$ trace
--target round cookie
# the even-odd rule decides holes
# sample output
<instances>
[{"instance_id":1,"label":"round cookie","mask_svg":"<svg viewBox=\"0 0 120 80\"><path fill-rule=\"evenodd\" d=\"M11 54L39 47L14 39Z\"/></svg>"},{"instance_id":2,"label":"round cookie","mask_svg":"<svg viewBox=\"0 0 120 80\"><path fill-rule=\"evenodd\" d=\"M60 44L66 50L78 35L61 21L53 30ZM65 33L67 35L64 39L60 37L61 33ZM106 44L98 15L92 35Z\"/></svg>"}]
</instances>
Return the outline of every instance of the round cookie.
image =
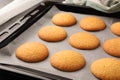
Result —
<instances>
[{"instance_id":1,"label":"round cookie","mask_svg":"<svg viewBox=\"0 0 120 80\"><path fill-rule=\"evenodd\" d=\"M70 40L68 40L70 45L76 48L81 49L89 50L94 49L98 47L100 43L99 39L94 35L90 33L84 32L79 32L72 34L69 39Z\"/></svg>"},{"instance_id":2,"label":"round cookie","mask_svg":"<svg viewBox=\"0 0 120 80\"><path fill-rule=\"evenodd\" d=\"M58 13L53 16L52 21L55 25L62 26L71 26L75 24L77 23L75 22L77 22L75 17L70 13L60 12L62 13Z\"/></svg>"},{"instance_id":3,"label":"round cookie","mask_svg":"<svg viewBox=\"0 0 120 80\"><path fill-rule=\"evenodd\" d=\"M16 49L16 57L21 60L27 62L36 62L41 61L47 58L48 56L48 51L47 47L43 44L38 42L28 42L26 43L25 43L20 46Z\"/></svg>"},{"instance_id":4,"label":"round cookie","mask_svg":"<svg viewBox=\"0 0 120 80\"><path fill-rule=\"evenodd\" d=\"M65 51L61 51L54 54L53 55L50 60L51 65L57 69L64 71L69 71L67 72L71 71L75 71L80 69L84 67L85 63L85 59L84 58L80 53L70 50L63 50Z\"/></svg>"},{"instance_id":5,"label":"round cookie","mask_svg":"<svg viewBox=\"0 0 120 80\"><path fill-rule=\"evenodd\" d=\"M97 31L105 29L106 25L104 21L97 17L93 16L88 16L86 17L82 19L81 19L79 24L81 28L87 31Z\"/></svg>"},{"instance_id":6,"label":"round cookie","mask_svg":"<svg viewBox=\"0 0 120 80\"><path fill-rule=\"evenodd\" d=\"M113 56L120 57L120 38L115 38L107 40L103 43L103 48L105 51L106 52L111 55Z\"/></svg>"},{"instance_id":7,"label":"round cookie","mask_svg":"<svg viewBox=\"0 0 120 80\"><path fill-rule=\"evenodd\" d=\"M112 33L116 34L116 35L120 36L120 22L115 22L117 23L112 24L111 29Z\"/></svg>"},{"instance_id":8,"label":"round cookie","mask_svg":"<svg viewBox=\"0 0 120 80\"><path fill-rule=\"evenodd\" d=\"M42 28L41 28L38 33L39 38L41 38L43 40L50 42L55 42L63 40L67 37L67 33L66 32L63 28L55 26L46 26Z\"/></svg>"},{"instance_id":9,"label":"round cookie","mask_svg":"<svg viewBox=\"0 0 120 80\"><path fill-rule=\"evenodd\" d=\"M112 58L102 58L104 59L100 59L93 62L90 68L92 73L98 78L101 80L120 80L120 60Z\"/></svg>"}]
</instances>

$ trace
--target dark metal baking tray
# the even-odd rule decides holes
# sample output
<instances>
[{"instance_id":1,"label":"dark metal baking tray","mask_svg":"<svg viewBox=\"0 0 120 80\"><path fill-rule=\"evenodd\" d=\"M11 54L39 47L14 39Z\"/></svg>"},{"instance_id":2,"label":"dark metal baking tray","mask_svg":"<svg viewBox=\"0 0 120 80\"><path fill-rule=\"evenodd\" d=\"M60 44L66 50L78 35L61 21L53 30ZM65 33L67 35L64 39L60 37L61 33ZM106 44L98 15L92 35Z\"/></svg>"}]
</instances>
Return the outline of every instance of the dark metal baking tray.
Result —
<instances>
[{"instance_id":1,"label":"dark metal baking tray","mask_svg":"<svg viewBox=\"0 0 120 80\"><path fill-rule=\"evenodd\" d=\"M10 35L5 38L6 39L1 40L2 42L0 44L0 48L3 48L4 47L12 41L23 32L26 30L27 30L27 28L31 27L32 23L33 24L47 13L48 10L49 12L49 8L50 9L54 6L55 6L62 11L67 11L77 13L87 14L94 15L105 16L109 17L120 18L120 12L111 14L109 14L97 11L88 7L79 6L73 5L67 5L60 3L52 2L46 1L48 2L43 2L36 8L28 13L24 16L19 18L18 21L17 21L12 24L15 24L19 22L21 22L18 24L20 24L15 32L14 31L9 34ZM66 79L70 80L68 78L62 77L58 75L49 74L41 71L37 71L33 70L30 68L23 67L21 66L6 64L2 64L0 65L2 69L15 72L27 75L31 75L30 76L41 78L37 76L39 76L44 77L50 79L56 79L65 80L63 79L68 80ZM24 23L23 21L22 23L21 18L22 20L25 19ZM12 27L13 26L8 26L8 28ZM33 16L32 14L35 12L35 13ZM24 18L28 17L27 19L27 20ZM31 17L29 19L28 15L29 16Z\"/></svg>"},{"instance_id":2,"label":"dark metal baking tray","mask_svg":"<svg viewBox=\"0 0 120 80\"><path fill-rule=\"evenodd\" d=\"M12 41L24 31L37 21L39 19L48 11L49 11L50 8L54 5L59 9L63 11L68 11L78 13L87 14L91 14L96 15L109 17L120 18L120 12L114 13L106 13L98 11L89 7L84 6L68 5L56 2L46 1L47 2L43 2L39 5L41 6L39 6L22 17L19 18L19 19L9 26L6 27L8 28L0 32L0 48L3 48L4 47Z\"/></svg>"}]
</instances>

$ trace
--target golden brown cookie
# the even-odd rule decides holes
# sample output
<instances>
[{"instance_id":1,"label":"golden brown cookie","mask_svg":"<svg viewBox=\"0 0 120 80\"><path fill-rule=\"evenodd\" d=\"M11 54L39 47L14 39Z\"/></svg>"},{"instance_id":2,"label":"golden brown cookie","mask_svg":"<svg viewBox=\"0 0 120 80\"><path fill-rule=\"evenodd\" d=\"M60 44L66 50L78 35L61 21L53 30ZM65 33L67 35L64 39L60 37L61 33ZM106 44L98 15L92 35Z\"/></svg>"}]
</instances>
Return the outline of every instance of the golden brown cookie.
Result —
<instances>
[{"instance_id":1,"label":"golden brown cookie","mask_svg":"<svg viewBox=\"0 0 120 80\"><path fill-rule=\"evenodd\" d=\"M104 59L100 59L93 62L90 69L91 69L91 71L95 76L101 80L120 80L120 60L113 58L102 58Z\"/></svg>"},{"instance_id":2,"label":"golden brown cookie","mask_svg":"<svg viewBox=\"0 0 120 80\"><path fill-rule=\"evenodd\" d=\"M78 32L73 34L72 34L69 39L70 40L68 40L70 45L76 48L81 49L89 50L90 49L94 49L98 47L100 43L99 39L94 35L90 33L84 32Z\"/></svg>"},{"instance_id":3,"label":"golden brown cookie","mask_svg":"<svg viewBox=\"0 0 120 80\"><path fill-rule=\"evenodd\" d=\"M97 31L105 29L106 25L104 21L97 17L93 16L88 16L86 17L82 19L81 19L79 24L82 29L89 31Z\"/></svg>"},{"instance_id":4,"label":"golden brown cookie","mask_svg":"<svg viewBox=\"0 0 120 80\"><path fill-rule=\"evenodd\" d=\"M120 22L115 22L117 23L112 24L111 29L112 32L117 35L120 36Z\"/></svg>"},{"instance_id":5,"label":"golden brown cookie","mask_svg":"<svg viewBox=\"0 0 120 80\"><path fill-rule=\"evenodd\" d=\"M51 65L56 68L63 71L75 71L81 69L83 66L84 68L85 63L85 59L84 58L80 53L70 50L63 50L65 51L61 51L54 54L53 55L50 60Z\"/></svg>"},{"instance_id":6,"label":"golden brown cookie","mask_svg":"<svg viewBox=\"0 0 120 80\"><path fill-rule=\"evenodd\" d=\"M103 45L103 48L105 51L106 52L109 54L113 56L120 57L120 38L115 38L107 40L106 40Z\"/></svg>"},{"instance_id":7,"label":"golden brown cookie","mask_svg":"<svg viewBox=\"0 0 120 80\"><path fill-rule=\"evenodd\" d=\"M75 24L76 24L76 18L70 13L60 12L62 13L58 13L53 16L52 21L55 25L62 26L71 26Z\"/></svg>"},{"instance_id":8,"label":"golden brown cookie","mask_svg":"<svg viewBox=\"0 0 120 80\"><path fill-rule=\"evenodd\" d=\"M38 33L39 38L41 38L43 40L50 42L54 42L64 40L66 38L67 34L65 30L63 28L55 26L46 26L42 28L41 28Z\"/></svg>"},{"instance_id":9,"label":"golden brown cookie","mask_svg":"<svg viewBox=\"0 0 120 80\"><path fill-rule=\"evenodd\" d=\"M41 61L47 58L48 54L48 50L46 46L44 44L37 42L28 42L26 43L25 43L20 46L16 49L16 57L21 60L27 62L36 62Z\"/></svg>"}]
</instances>

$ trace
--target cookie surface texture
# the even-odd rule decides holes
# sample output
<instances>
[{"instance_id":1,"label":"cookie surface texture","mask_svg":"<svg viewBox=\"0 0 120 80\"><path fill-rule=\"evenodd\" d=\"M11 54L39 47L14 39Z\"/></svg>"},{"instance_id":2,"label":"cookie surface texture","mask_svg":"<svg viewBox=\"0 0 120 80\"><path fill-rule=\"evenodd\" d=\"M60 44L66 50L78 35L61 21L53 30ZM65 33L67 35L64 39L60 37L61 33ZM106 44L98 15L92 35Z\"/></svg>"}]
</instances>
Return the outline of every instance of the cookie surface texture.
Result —
<instances>
[{"instance_id":1,"label":"cookie surface texture","mask_svg":"<svg viewBox=\"0 0 120 80\"><path fill-rule=\"evenodd\" d=\"M92 63L91 68L90 68L92 73L98 78L101 80L120 80L120 60L113 58L103 58L98 60L97 60Z\"/></svg>"},{"instance_id":2,"label":"cookie surface texture","mask_svg":"<svg viewBox=\"0 0 120 80\"><path fill-rule=\"evenodd\" d=\"M43 40L50 42L55 42L63 40L67 37L67 33L66 32L63 28L55 26L46 26L42 28L41 28L38 33L39 38L41 38Z\"/></svg>"},{"instance_id":3,"label":"cookie surface texture","mask_svg":"<svg viewBox=\"0 0 120 80\"><path fill-rule=\"evenodd\" d=\"M62 13L58 13L53 16L52 21L55 25L60 26L71 26L75 24L76 24L76 18L70 13L60 12Z\"/></svg>"},{"instance_id":4,"label":"cookie surface texture","mask_svg":"<svg viewBox=\"0 0 120 80\"><path fill-rule=\"evenodd\" d=\"M36 62L41 61L47 58L48 56L48 51L47 47L43 44L38 42L28 42L26 43L25 43L20 46L16 49L16 57L21 60L27 62Z\"/></svg>"},{"instance_id":5,"label":"cookie surface texture","mask_svg":"<svg viewBox=\"0 0 120 80\"><path fill-rule=\"evenodd\" d=\"M68 40L70 45L74 47L79 49L83 49L87 50L94 49L98 47L100 43L99 39L94 35L90 33L86 32L78 32L73 34L72 34L69 39L70 40Z\"/></svg>"},{"instance_id":6,"label":"cookie surface texture","mask_svg":"<svg viewBox=\"0 0 120 80\"><path fill-rule=\"evenodd\" d=\"M103 48L105 51L107 53L113 56L120 57L120 38L111 38L113 39L106 40L103 44Z\"/></svg>"},{"instance_id":7,"label":"cookie surface texture","mask_svg":"<svg viewBox=\"0 0 120 80\"><path fill-rule=\"evenodd\" d=\"M81 28L87 31L97 31L105 29L106 25L104 21L101 19L97 17L93 16L88 16L86 17L82 19L81 19L79 24Z\"/></svg>"},{"instance_id":8,"label":"cookie surface texture","mask_svg":"<svg viewBox=\"0 0 120 80\"><path fill-rule=\"evenodd\" d=\"M116 34L116 35L120 36L120 22L115 22L117 23L112 24L111 29L112 33Z\"/></svg>"},{"instance_id":9,"label":"cookie surface texture","mask_svg":"<svg viewBox=\"0 0 120 80\"><path fill-rule=\"evenodd\" d=\"M61 70L62 71L68 71L69 72L78 70L84 67L85 63L85 59L84 58L80 53L70 50L65 50L58 52L54 54L53 55L50 60L51 65L57 69Z\"/></svg>"}]
</instances>

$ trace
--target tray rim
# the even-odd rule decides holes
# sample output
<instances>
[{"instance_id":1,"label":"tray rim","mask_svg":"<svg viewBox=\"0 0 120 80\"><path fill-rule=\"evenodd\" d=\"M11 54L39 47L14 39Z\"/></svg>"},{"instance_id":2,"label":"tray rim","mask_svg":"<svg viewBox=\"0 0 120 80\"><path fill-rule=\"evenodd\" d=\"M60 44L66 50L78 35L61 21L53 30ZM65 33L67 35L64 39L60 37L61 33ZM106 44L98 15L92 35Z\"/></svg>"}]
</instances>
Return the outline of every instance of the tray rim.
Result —
<instances>
[{"instance_id":1,"label":"tray rim","mask_svg":"<svg viewBox=\"0 0 120 80\"><path fill-rule=\"evenodd\" d=\"M41 76L39 76L23 71L25 72L15 69L14 67L14 69L10 67L6 66L0 65L0 70L8 71L12 73L17 73L19 76L19 74L32 77L35 78L42 79L46 79L47 80L47 79ZM48 80L49 80L49 79L48 78Z\"/></svg>"}]
</instances>

